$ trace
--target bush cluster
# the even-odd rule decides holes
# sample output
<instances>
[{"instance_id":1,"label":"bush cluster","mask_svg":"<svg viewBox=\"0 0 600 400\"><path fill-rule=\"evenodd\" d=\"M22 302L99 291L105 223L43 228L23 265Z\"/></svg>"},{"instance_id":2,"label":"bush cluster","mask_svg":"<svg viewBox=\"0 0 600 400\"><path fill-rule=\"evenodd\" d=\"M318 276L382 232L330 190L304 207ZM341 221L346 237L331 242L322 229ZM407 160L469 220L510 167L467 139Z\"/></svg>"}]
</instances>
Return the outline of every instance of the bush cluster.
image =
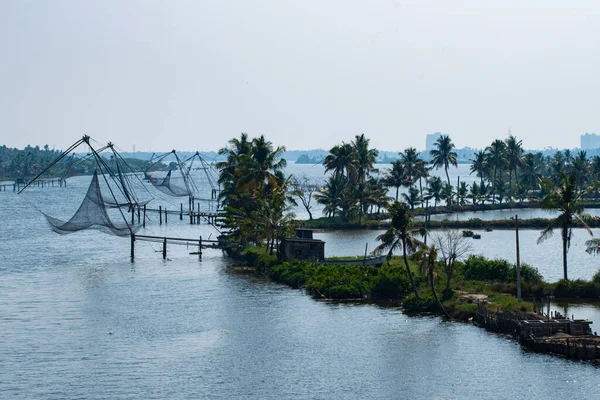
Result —
<instances>
[{"instance_id":1,"label":"bush cluster","mask_svg":"<svg viewBox=\"0 0 600 400\"><path fill-rule=\"evenodd\" d=\"M490 260L482 256L470 255L464 263L463 272L464 279L471 280L488 281L511 282L516 282L516 266L505 260L494 259ZM542 277L537 269L526 264L521 264L521 281L529 283L538 283L542 282Z\"/></svg>"}]
</instances>

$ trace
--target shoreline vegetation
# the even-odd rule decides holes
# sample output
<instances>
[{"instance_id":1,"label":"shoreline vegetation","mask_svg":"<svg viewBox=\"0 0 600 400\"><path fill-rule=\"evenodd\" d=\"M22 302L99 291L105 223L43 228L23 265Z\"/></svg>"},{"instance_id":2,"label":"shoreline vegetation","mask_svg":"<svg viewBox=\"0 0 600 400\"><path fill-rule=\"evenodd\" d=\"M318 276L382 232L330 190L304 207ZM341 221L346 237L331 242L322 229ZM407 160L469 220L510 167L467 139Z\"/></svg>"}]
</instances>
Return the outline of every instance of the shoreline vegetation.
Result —
<instances>
[{"instance_id":1,"label":"shoreline vegetation","mask_svg":"<svg viewBox=\"0 0 600 400\"><path fill-rule=\"evenodd\" d=\"M285 147L275 147L262 136L251 140L243 133L218 152L227 160L217 163L223 208L220 221L224 233L220 238L228 247L228 252L273 280L302 290L316 299L342 301L379 302L399 304L409 313L435 314L462 321L478 319L482 314L499 316L500 311L511 313L517 326L526 318L540 319L541 302L553 297L557 299L575 298L600 299L600 271L590 281L568 280L568 252L573 227L581 227L591 233L590 227L598 226L598 219L583 212L585 206L597 207L600 197L600 155L588 160L585 150L576 154L557 152L552 158L537 154L523 154L521 142L511 135L505 140L495 140L486 150L475 153L471 170L480 180L469 187L459 179L455 187L451 183L448 168L457 166L457 156L450 138L442 134L430 152L431 162L421 159L415 148L408 148L381 174L375 167L378 151L369 147L369 139L363 134L333 147L322 163L328 176L324 184L315 184L306 177L286 177L283 172L287 162L282 157ZM466 221L433 221L428 217L434 213L464 211L533 208L553 211L552 218L537 218L519 221L519 228L539 229L538 242L543 242L557 229L562 237L563 279L554 283L544 282L537 269L523 264L519 268L504 260L488 260L479 256L468 256L470 248L468 235L456 229L514 228L516 223L512 219L489 221L473 218ZM310 260L321 258L309 238L297 237L293 232L299 227L318 229L385 229L377 238L380 243L373 253L387 255L387 261L381 266L318 263ZM281 241L292 237L301 246L284 260L278 258ZM298 221L290 211L298 199L309 215L309 221ZM588 253L600 253L600 239L592 239L586 243ZM312 199L323 206L323 218L314 218L311 210ZM420 240L429 228L441 231L428 244ZM433 168L443 169L445 178L428 174ZM407 193L400 193L400 187L407 188ZM524 302L516 299L519 292Z\"/></svg>"},{"instance_id":2,"label":"shoreline vegetation","mask_svg":"<svg viewBox=\"0 0 600 400\"><path fill-rule=\"evenodd\" d=\"M411 283L401 256L393 256L380 267L360 265L321 264L317 262L296 260L283 263L264 246L246 248L235 256L245 267L274 281L303 291L317 300L363 302L384 305L401 305L407 313L428 314L445 316L435 299L417 254L410 257L408 262L420 294L418 298L412 292ZM537 312L544 305L543 301L550 297L554 300L600 300L600 271L590 280L560 280L556 282L545 282L537 269L526 264L521 265L521 288L523 300L519 303L516 295L516 265L501 259L490 260L482 256L471 255L463 261L457 261L450 282L441 270L434 274L434 286L446 311L452 319L467 322L477 313L479 303L485 305L490 312L503 311ZM436 265L436 269L443 269L443 265Z\"/></svg>"}]
</instances>

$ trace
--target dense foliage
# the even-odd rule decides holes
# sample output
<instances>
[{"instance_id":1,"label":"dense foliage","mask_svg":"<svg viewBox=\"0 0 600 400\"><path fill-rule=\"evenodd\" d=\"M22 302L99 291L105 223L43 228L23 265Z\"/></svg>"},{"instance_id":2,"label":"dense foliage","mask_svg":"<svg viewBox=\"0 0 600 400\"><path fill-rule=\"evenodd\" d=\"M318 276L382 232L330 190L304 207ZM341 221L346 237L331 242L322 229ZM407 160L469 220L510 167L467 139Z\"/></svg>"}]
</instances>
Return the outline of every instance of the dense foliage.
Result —
<instances>
[{"instance_id":1,"label":"dense foliage","mask_svg":"<svg viewBox=\"0 0 600 400\"><path fill-rule=\"evenodd\" d=\"M286 165L286 161L280 157L285 149L281 147L273 148L273 144L262 136L249 140L247 134L242 133L239 139L230 139L229 146L220 150L218 154L226 156L226 161L219 162L216 166L220 171L219 182L222 188L220 196L224 209L221 218L226 237L232 247L244 247L250 244L261 244L266 242L270 254L281 239L290 234L293 228L293 214L287 211L292 201L289 194L290 182L283 174L283 169Z\"/></svg>"}]
</instances>

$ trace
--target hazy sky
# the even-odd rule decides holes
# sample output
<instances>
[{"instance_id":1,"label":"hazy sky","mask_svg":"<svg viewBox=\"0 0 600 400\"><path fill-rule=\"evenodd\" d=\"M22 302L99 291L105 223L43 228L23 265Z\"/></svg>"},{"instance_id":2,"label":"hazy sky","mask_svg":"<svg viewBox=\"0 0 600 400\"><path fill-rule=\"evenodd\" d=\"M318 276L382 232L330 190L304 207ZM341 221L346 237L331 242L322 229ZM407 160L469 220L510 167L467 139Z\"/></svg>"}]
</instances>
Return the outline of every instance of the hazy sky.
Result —
<instances>
[{"instance_id":1,"label":"hazy sky","mask_svg":"<svg viewBox=\"0 0 600 400\"><path fill-rule=\"evenodd\" d=\"M410 146L424 149L426 134L438 131L449 134L457 146L484 147L497 138L506 138L509 127L527 148L579 147L579 134L600 131L600 1L552 0L410 0L307 0L83 1L30 1L0 0L0 143L13 147L48 144L62 150L86 133L102 144L111 141L127 152L135 145L137 150L214 150L226 145L227 140L246 131L251 136L263 134L275 144L292 149L327 148L365 132L374 147L398 151Z\"/></svg>"}]
</instances>

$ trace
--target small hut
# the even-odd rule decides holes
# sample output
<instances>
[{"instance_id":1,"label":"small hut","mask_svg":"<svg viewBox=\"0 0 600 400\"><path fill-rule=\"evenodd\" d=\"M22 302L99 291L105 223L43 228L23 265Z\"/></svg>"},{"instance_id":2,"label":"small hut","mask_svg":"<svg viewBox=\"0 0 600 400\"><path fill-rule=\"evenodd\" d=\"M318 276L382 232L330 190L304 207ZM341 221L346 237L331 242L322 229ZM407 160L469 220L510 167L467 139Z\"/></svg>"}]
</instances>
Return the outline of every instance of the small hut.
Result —
<instances>
[{"instance_id":1,"label":"small hut","mask_svg":"<svg viewBox=\"0 0 600 400\"><path fill-rule=\"evenodd\" d=\"M325 242L318 239L313 239L313 231L310 229L305 229L297 228L295 237L291 238L286 238L281 241L278 253L282 261L303 260L324 260L324 252Z\"/></svg>"}]
</instances>

